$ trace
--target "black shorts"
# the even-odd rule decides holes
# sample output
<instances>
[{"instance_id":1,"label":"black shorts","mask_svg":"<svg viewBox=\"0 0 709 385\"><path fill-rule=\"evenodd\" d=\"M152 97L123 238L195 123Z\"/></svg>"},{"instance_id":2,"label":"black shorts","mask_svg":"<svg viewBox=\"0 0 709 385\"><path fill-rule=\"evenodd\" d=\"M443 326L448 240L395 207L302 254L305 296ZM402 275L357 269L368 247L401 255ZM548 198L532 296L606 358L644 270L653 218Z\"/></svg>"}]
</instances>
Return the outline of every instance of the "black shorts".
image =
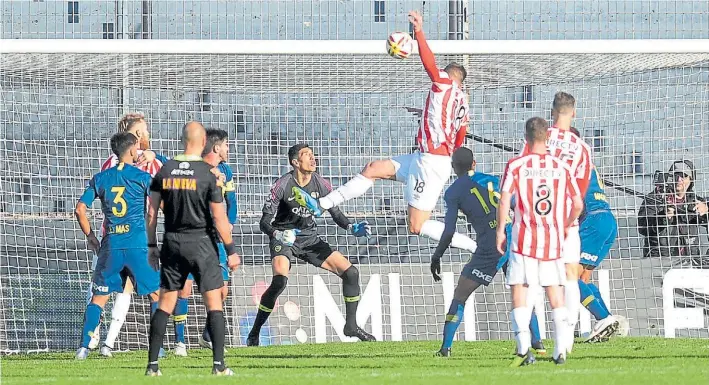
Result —
<instances>
[{"instance_id":1,"label":"black shorts","mask_svg":"<svg viewBox=\"0 0 709 385\"><path fill-rule=\"evenodd\" d=\"M464 267L460 275L479 283L484 286L489 285L495 277L497 270L497 265L501 256L497 253L487 255L485 254L479 254L475 253L470 260Z\"/></svg>"},{"instance_id":2,"label":"black shorts","mask_svg":"<svg viewBox=\"0 0 709 385\"><path fill-rule=\"evenodd\" d=\"M161 265L160 280L160 287L169 291L176 291L182 289L189 274L193 275L201 293L222 288L223 281L218 252L217 245L214 239L208 235L196 234L165 233L160 256Z\"/></svg>"},{"instance_id":3,"label":"black shorts","mask_svg":"<svg viewBox=\"0 0 709 385\"><path fill-rule=\"evenodd\" d=\"M299 259L320 268L323 263L334 251L332 247L325 241L316 235L299 235L296 240L293 246L288 246L273 238L270 240L269 247L272 259L278 256L286 256L292 264L295 258Z\"/></svg>"}]
</instances>

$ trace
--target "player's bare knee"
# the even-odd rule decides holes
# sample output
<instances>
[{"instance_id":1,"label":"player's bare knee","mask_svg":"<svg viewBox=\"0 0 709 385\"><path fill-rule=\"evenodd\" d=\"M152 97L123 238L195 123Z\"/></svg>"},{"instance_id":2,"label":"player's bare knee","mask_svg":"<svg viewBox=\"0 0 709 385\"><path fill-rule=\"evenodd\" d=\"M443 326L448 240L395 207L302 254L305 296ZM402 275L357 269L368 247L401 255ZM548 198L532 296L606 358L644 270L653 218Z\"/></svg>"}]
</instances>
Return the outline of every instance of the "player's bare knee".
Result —
<instances>
[{"instance_id":1,"label":"player's bare knee","mask_svg":"<svg viewBox=\"0 0 709 385\"><path fill-rule=\"evenodd\" d=\"M415 220L410 219L408 225L408 232L414 235L419 235L423 226L423 222Z\"/></svg>"},{"instance_id":2,"label":"player's bare knee","mask_svg":"<svg viewBox=\"0 0 709 385\"><path fill-rule=\"evenodd\" d=\"M105 295L96 295L94 294L91 299L91 303L99 306L104 309L106 303L108 302L109 296Z\"/></svg>"},{"instance_id":3,"label":"player's bare knee","mask_svg":"<svg viewBox=\"0 0 709 385\"><path fill-rule=\"evenodd\" d=\"M396 172L394 167L390 160L376 160L368 163L364 168L361 173L365 177L373 180L378 179L389 179L393 177Z\"/></svg>"},{"instance_id":4,"label":"player's bare knee","mask_svg":"<svg viewBox=\"0 0 709 385\"><path fill-rule=\"evenodd\" d=\"M272 262L272 269L274 275L281 275L286 277L289 275L290 265L290 260L285 256L276 256Z\"/></svg>"},{"instance_id":5,"label":"player's bare knee","mask_svg":"<svg viewBox=\"0 0 709 385\"><path fill-rule=\"evenodd\" d=\"M210 290L204 293L203 292L203 297L205 305L208 311L223 311L222 293L221 288L218 289Z\"/></svg>"},{"instance_id":6,"label":"player's bare knee","mask_svg":"<svg viewBox=\"0 0 709 385\"><path fill-rule=\"evenodd\" d=\"M341 275L348 269L352 266L351 262L341 253L338 251L333 251L323 263L320 267L338 275Z\"/></svg>"},{"instance_id":7,"label":"player's bare knee","mask_svg":"<svg viewBox=\"0 0 709 385\"><path fill-rule=\"evenodd\" d=\"M591 268L584 268L583 273L582 271L580 279L585 283L587 283L589 282L592 275L593 269Z\"/></svg>"}]
</instances>

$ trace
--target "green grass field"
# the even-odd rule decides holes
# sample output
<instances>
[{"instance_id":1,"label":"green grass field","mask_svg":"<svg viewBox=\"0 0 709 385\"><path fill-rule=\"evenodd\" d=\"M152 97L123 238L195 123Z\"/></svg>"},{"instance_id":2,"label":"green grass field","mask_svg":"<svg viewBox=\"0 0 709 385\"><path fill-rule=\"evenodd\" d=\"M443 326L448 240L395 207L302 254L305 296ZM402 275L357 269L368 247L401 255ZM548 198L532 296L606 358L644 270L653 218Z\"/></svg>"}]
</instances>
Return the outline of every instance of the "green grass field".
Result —
<instances>
[{"instance_id":1,"label":"green grass field","mask_svg":"<svg viewBox=\"0 0 709 385\"><path fill-rule=\"evenodd\" d=\"M72 353L11 356L2 358L2 384L114 384L135 385L152 383L177 384L193 384L209 382L256 384L378 384L433 385L455 383L492 385L496 384L593 385L709 384L709 341L698 339L620 338L602 344L577 344L566 365L557 366L543 355L534 367L510 368L513 341L455 342L452 358L432 357L439 342L359 343L349 344L341 343L230 349L226 361L236 373L236 377L218 378L210 376L211 353L207 350L191 350L189 358L169 357L161 361L162 378L147 378L143 376L147 357L146 352L118 353L106 360L94 352L87 361L74 361Z\"/></svg>"}]
</instances>

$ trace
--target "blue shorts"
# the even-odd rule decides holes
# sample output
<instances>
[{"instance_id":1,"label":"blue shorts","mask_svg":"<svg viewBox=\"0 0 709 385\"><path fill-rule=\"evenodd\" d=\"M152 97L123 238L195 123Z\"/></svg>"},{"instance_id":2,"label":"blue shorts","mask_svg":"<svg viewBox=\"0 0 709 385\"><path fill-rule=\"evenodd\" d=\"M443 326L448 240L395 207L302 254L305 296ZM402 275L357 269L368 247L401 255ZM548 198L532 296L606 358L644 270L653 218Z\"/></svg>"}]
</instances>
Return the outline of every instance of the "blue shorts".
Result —
<instances>
[{"instance_id":1,"label":"blue shorts","mask_svg":"<svg viewBox=\"0 0 709 385\"><path fill-rule=\"evenodd\" d=\"M125 267L134 280L136 292L140 295L146 295L159 290L160 280L159 271L154 269L148 262L148 248L122 249L110 249L106 247L102 247L99 251L98 259L96 267L94 271L92 280L93 294L100 295L106 295L116 292L123 292L124 279L121 274Z\"/></svg>"},{"instance_id":2,"label":"blue shorts","mask_svg":"<svg viewBox=\"0 0 709 385\"><path fill-rule=\"evenodd\" d=\"M594 268L599 266L607 256L616 239L618 232L618 227L616 219L611 212L603 210L589 213L580 223L579 232L581 243L581 255L580 264Z\"/></svg>"},{"instance_id":3,"label":"blue shorts","mask_svg":"<svg viewBox=\"0 0 709 385\"><path fill-rule=\"evenodd\" d=\"M219 242L218 241L217 245L219 256L220 265L222 272L223 281L227 282L230 281L230 270L227 264L227 256L225 248L223 243ZM193 275L190 273L186 279L194 281Z\"/></svg>"}]
</instances>

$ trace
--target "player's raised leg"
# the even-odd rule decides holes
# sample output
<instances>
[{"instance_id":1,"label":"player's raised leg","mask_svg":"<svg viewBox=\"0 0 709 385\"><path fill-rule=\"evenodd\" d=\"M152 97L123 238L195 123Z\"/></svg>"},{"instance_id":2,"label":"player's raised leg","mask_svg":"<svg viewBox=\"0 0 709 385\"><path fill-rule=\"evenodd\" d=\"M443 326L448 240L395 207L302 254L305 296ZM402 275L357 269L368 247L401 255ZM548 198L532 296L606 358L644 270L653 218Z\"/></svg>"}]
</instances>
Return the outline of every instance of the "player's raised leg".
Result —
<instances>
[{"instance_id":1,"label":"player's raised leg","mask_svg":"<svg viewBox=\"0 0 709 385\"><path fill-rule=\"evenodd\" d=\"M332 251L329 255L322 263L320 267L337 275L342 279L342 288L345 305L345 325L343 329L343 335L350 337L355 337L362 341L376 341L375 337L368 333L357 325L356 315L360 297L359 271L356 266L352 265L347 258L338 251ZM316 244L310 246L309 254L313 257L318 258L317 254L323 255L330 250L330 246L320 239Z\"/></svg>"}]
</instances>

